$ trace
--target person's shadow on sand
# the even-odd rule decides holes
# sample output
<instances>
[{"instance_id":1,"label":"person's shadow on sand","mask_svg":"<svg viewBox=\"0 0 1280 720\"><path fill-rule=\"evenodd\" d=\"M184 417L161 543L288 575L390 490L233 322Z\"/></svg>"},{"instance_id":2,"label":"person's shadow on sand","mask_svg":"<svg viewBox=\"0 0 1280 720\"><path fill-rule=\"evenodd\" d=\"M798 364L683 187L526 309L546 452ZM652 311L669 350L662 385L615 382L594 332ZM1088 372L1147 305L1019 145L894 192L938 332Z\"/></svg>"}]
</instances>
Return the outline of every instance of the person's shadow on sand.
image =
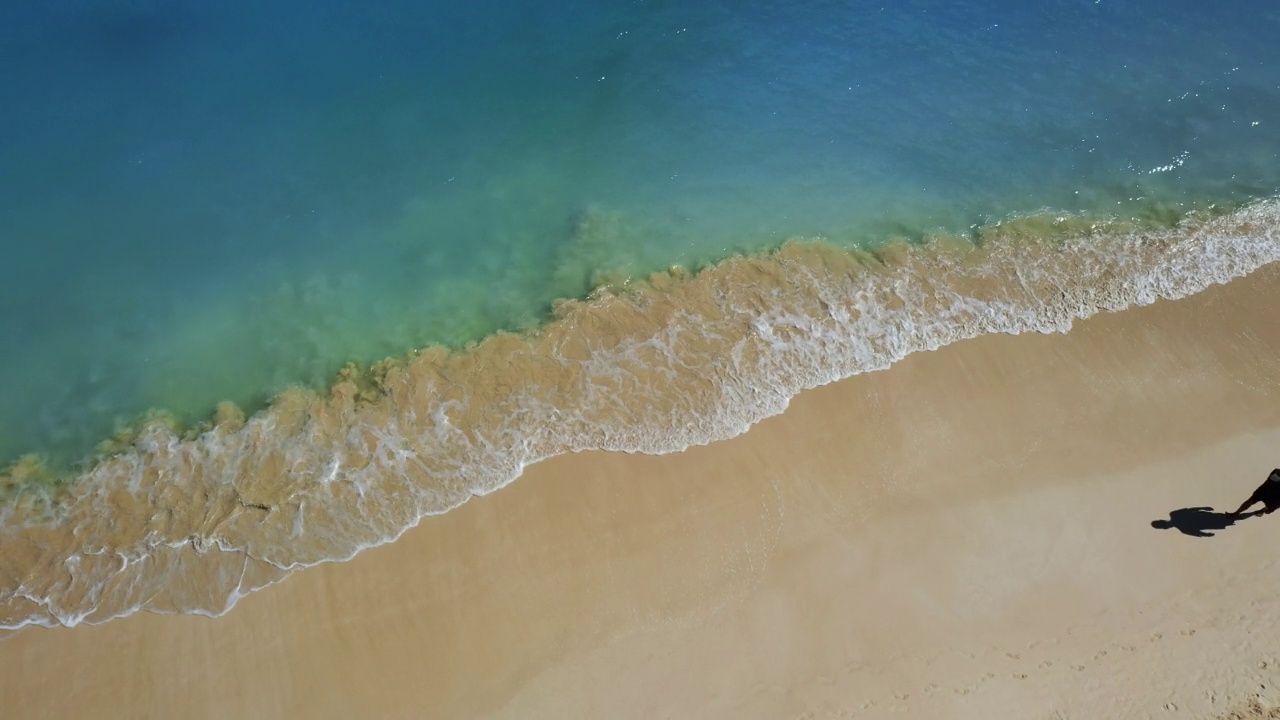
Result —
<instances>
[{"instance_id":1,"label":"person's shadow on sand","mask_svg":"<svg viewBox=\"0 0 1280 720\"><path fill-rule=\"evenodd\" d=\"M1236 520L1270 514L1280 509L1280 467L1271 472L1267 478L1234 513L1224 513L1214 512L1212 507L1196 507L1179 509L1171 512L1168 520L1156 520L1151 523L1152 527L1159 529L1175 528L1184 534L1195 537L1213 537L1214 533L1208 531L1219 531L1235 524ZM1244 512L1259 503L1263 504L1263 509L1252 512Z\"/></svg>"},{"instance_id":2,"label":"person's shadow on sand","mask_svg":"<svg viewBox=\"0 0 1280 720\"><path fill-rule=\"evenodd\" d=\"M1213 537L1215 533L1209 531L1220 531L1234 524L1239 519L1251 516L1253 514L1238 515L1213 511L1212 507L1195 507L1179 509L1172 511L1168 520L1156 520L1151 523L1152 527L1158 529L1168 529L1175 528L1184 534L1195 537Z\"/></svg>"}]
</instances>

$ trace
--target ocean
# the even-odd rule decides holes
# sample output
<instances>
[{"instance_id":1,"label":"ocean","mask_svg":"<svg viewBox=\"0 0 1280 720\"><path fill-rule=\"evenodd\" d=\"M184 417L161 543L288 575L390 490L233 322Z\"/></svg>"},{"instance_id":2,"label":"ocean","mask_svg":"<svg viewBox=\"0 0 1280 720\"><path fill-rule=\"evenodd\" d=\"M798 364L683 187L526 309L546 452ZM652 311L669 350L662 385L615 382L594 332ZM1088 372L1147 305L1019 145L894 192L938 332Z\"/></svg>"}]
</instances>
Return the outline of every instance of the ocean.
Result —
<instances>
[{"instance_id":1,"label":"ocean","mask_svg":"<svg viewBox=\"0 0 1280 720\"><path fill-rule=\"evenodd\" d=\"M0 235L8 278L0 287L0 363L5 379L0 418L0 627L98 622L141 609L220 615L245 594L312 563L346 559L470 498L499 489L541 458L586 448L665 453L739 434L804 389L885 367L905 355L989 332L1064 332L1076 318L1193 293L1280 259L1280 7L1256 0L1216 7L1188 2L1056 0L1040 3L576 0L554 3L56 0L0 7Z\"/></svg>"}]
</instances>

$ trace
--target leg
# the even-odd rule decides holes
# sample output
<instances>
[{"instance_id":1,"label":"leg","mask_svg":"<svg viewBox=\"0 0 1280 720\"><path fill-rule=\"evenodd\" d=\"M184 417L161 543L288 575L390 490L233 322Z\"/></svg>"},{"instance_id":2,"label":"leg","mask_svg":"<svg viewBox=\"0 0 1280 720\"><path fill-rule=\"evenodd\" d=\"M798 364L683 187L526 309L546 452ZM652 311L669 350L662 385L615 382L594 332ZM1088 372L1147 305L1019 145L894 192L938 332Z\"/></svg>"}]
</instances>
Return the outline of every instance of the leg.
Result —
<instances>
[{"instance_id":1,"label":"leg","mask_svg":"<svg viewBox=\"0 0 1280 720\"><path fill-rule=\"evenodd\" d=\"M1255 494L1247 500L1232 514L1238 516L1244 514L1245 510L1259 501Z\"/></svg>"}]
</instances>

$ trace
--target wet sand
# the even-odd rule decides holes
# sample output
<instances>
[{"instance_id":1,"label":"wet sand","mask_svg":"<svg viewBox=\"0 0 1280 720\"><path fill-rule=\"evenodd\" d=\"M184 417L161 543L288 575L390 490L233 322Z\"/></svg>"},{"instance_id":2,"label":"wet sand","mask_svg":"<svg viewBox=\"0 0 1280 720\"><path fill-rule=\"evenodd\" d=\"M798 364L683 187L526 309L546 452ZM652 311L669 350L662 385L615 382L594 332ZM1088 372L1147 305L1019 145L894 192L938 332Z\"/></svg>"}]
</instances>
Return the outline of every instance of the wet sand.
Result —
<instances>
[{"instance_id":1,"label":"wet sand","mask_svg":"<svg viewBox=\"0 0 1280 720\"><path fill-rule=\"evenodd\" d=\"M1183 507L1234 509L1280 460L1280 267L1184 299L1087 319L1066 335L987 336L907 358L887 371L865 374L798 396L786 412L731 440L661 458L596 452L560 457L533 466L510 487L423 522L398 541L343 563L311 568L245 599L225 618L139 615L92 627L24 630L0 644L0 692L7 717L665 717L1190 718L1261 717L1279 699L1274 628L1280 617L1280 579L1275 575L1280 516L1246 519L1205 539L1150 524Z\"/></svg>"}]
</instances>

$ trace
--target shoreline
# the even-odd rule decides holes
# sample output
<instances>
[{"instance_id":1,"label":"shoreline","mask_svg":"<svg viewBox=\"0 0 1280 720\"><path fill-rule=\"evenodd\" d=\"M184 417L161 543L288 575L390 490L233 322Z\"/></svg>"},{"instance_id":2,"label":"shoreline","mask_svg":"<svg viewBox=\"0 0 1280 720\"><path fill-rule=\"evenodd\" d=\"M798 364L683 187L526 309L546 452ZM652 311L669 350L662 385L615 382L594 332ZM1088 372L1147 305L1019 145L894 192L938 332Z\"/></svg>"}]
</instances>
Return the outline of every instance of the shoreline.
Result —
<instances>
[{"instance_id":1,"label":"shoreline","mask_svg":"<svg viewBox=\"0 0 1280 720\"><path fill-rule=\"evenodd\" d=\"M184 440L160 422L143 431L132 450L101 461L50 514L37 502L3 508L0 563L0 626L99 623L140 610L218 615L239 598L301 567L350 558L360 551L392 541L418 522L507 485L532 463L563 453L594 449L662 454L735 437L763 418L781 413L798 391L890 366L909 355L985 334L1064 331L1082 317L1195 293L1280 259L1280 202L1273 200L1164 231L1079 227L1071 218L1027 218L989 229L977 245L891 246L875 256L818 243L790 243L768 256L733 258L696 275L660 274L646 288L624 296L608 293L562 306L555 322L533 336L498 335L460 355L431 351L341 380L324 396L300 390L283 393L268 411L247 419L231 411L210 433Z\"/></svg>"},{"instance_id":2,"label":"shoreline","mask_svg":"<svg viewBox=\"0 0 1280 720\"><path fill-rule=\"evenodd\" d=\"M398 541L341 564L324 564L250 597L220 619L140 614L99 626L23 630L0 644L0 681L20 714L74 715L77 707L151 715L215 716L556 717L574 716L853 717L1221 717L1255 699L1277 704L1268 629L1280 616L1280 585L1267 551L1280 536L1273 518L1248 519L1212 538L1192 538L1149 526L1173 509L1208 505L1231 509L1280 461L1279 266L1189 297L1084 319L1067 335L988 335L908 357L893 366L801 393L784 413L764 420L740 437L662 457L588 452L553 458L527 468L521 482L421 523Z\"/></svg>"}]
</instances>

